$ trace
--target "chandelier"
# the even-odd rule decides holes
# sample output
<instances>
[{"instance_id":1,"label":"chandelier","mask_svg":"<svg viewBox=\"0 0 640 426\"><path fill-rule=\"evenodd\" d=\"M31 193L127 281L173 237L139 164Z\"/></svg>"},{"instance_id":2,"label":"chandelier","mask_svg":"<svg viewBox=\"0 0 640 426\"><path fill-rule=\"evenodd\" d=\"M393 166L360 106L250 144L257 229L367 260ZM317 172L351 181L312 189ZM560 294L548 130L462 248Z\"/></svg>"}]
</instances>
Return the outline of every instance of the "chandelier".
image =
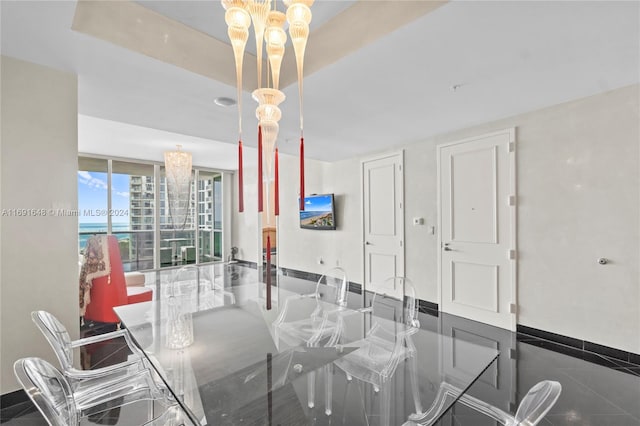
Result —
<instances>
[{"instance_id":1,"label":"chandelier","mask_svg":"<svg viewBox=\"0 0 640 426\"><path fill-rule=\"evenodd\" d=\"M169 215L173 229L184 229L189 215L191 187L192 157L190 153L181 151L181 145L177 145L177 151L164 152L165 169Z\"/></svg>"},{"instance_id":2,"label":"chandelier","mask_svg":"<svg viewBox=\"0 0 640 426\"><path fill-rule=\"evenodd\" d=\"M283 26L287 21L289 25L289 35L292 41L296 61L298 82L300 122L300 210L304 210L304 145L303 122L303 63L312 15L310 8L315 0L283 0L286 10L286 14L276 10L276 0L220 0L226 12L225 19L235 59L238 103L238 127L239 131L238 156L239 211L244 212L242 137L242 73L244 52L249 35L249 28L253 22L256 46L258 88L252 92L252 97L258 104L256 115L258 122L258 211L262 213L264 206L263 181L270 181L272 170L274 174L274 215L279 216L279 187L277 139L279 131L279 121L282 115L279 105L286 99L285 94L279 90L280 69L285 50L287 36ZM265 44L268 58L266 84L263 85L263 44ZM267 184L267 208L269 208L269 188ZM272 168L275 159L275 170Z\"/></svg>"}]
</instances>

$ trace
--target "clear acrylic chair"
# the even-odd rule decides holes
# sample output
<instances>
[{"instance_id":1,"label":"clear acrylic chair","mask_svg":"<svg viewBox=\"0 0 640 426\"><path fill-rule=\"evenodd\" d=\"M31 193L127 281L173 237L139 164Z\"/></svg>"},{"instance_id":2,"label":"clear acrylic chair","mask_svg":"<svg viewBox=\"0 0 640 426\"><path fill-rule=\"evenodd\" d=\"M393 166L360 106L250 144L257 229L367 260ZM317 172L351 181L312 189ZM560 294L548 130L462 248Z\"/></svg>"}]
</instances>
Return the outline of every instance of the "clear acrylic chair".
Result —
<instances>
[{"instance_id":1,"label":"clear acrylic chair","mask_svg":"<svg viewBox=\"0 0 640 426\"><path fill-rule=\"evenodd\" d=\"M430 409L421 414L412 414L403 426L414 426L421 425L426 426L434 424L440 416L448 398L458 398L457 402L485 415L506 426L534 426L538 424L555 404L560 395L562 388L560 382L546 380L538 383L529 390L519 405L515 415L511 415L496 407L470 395L462 394L462 390L446 382L441 384L435 400Z\"/></svg>"},{"instance_id":2,"label":"clear acrylic chair","mask_svg":"<svg viewBox=\"0 0 640 426\"><path fill-rule=\"evenodd\" d=\"M54 315L45 311L35 311L30 314L33 321L42 333L52 348L60 364L63 374L67 378L74 393L91 392L94 387L103 385L107 382L121 380L131 374L143 371L148 372L149 365L143 354L133 342L127 330L120 330L72 341L66 328ZM99 368L87 370L81 370L74 367L73 353L75 348L96 344L119 338L123 338L132 353L127 361Z\"/></svg>"},{"instance_id":3,"label":"clear acrylic chair","mask_svg":"<svg viewBox=\"0 0 640 426\"><path fill-rule=\"evenodd\" d=\"M390 383L399 364L406 361L408 368L408 374L411 384L416 412L421 414L422 408L419 396L417 373L417 352L411 336L419 330L418 312L416 301L415 289L410 280L404 277L393 277L385 280L385 287L402 288L404 296L401 302L383 295L374 294L370 306L354 311L345 311L340 314L335 332L326 346L343 346L358 349L333 362L334 364L346 374L349 383L354 378L372 385L374 392L381 394L380 425L390 424ZM363 313L370 315L370 325L363 339L352 341L345 333L345 324L350 316ZM382 312L387 311L391 308L394 314L392 318L381 318ZM330 405L330 397L326 401Z\"/></svg>"},{"instance_id":4,"label":"clear acrylic chair","mask_svg":"<svg viewBox=\"0 0 640 426\"><path fill-rule=\"evenodd\" d=\"M103 386L90 394L79 396L75 394L65 376L48 362L34 357L20 359L14 363L14 371L18 381L49 424L53 426L69 426L78 425L88 417L114 408L144 400L148 401L150 408L147 412L148 419L143 425L164 426L193 425L187 419L179 405L164 392L159 390L150 375L142 373L135 374L122 381ZM157 417L153 413L159 407L162 413ZM127 424L132 424L130 420Z\"/></svg>"},{"instance_id":5,"label":"clear acrylic chair","mask_svg":"<svg viewBox=\"0 0 640 426\"><path fill-rule=\"evenodd\" d=\"M326 312L346 307L347 299L347 278L346 273L342 268L336 267L326 271L317 282L314 293L296 295L286 298L283 307L273 324L277 340L281 339L292 346L303 345L312 347L317 346L322 339L328 337L333 333L335 324L330 316L325 315Z\"/></svg>"},{"instance_id":6,"label":"clear acrylic chair","mask_svg":"<svg viewBox=\"0 0 640 426\"><path fill-rule=\"evenodd\" d=\"M328 314L345 310L347 303L347 276L345 271L338 266L327 271L318 279L314 293L296 295L286 298L283 307L273 324L274 335L277 345L283 342L291 346L304 345L310 347L318 347L334 333L336 326L335 320L336 316ZM308 406L312 409L315 405L315 378L316 372L309 372L307 376L308 396ZM330 393L332 385L332 365L324 366L325 386L325 393ZM330 406L325 410L330 414Z\"/></svg>"}]
</instances>

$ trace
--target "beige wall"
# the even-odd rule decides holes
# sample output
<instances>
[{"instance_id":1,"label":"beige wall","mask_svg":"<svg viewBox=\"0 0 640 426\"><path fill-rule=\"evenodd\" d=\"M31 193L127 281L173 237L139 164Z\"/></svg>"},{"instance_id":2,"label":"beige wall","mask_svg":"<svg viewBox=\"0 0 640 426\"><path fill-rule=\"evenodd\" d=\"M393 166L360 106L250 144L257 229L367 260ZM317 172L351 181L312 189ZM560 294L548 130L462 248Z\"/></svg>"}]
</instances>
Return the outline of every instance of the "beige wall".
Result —
<instances>
[{"instance_id":1,"label":"beige wall","mask_svg":"<svg viewBox=\"0 0 640 426\"><path fill-rule=\"evenodd\" d=\"M518 299L520 312L517 323L640 353L640 181L639 86L635 85L613 91L432 138L405 147L406 275L416 283L419 298L437 303L437 237L427 232L429 227L437 225L436 145L511 127L517 128L518 243L519 247ZM338 230L327 232L299 230L294 209L281 216L281 266L309 271L318 272L339 262L347 271L351 281L362 282L360 159L351 159L318 166L307 173L307 180L315 183L308 192L335 192L338 211ZM297 192L296 176L283 180L283 194ZM425 226L412 226L412 217L425 217ZM612 260L607 266L598 265L596 261L600 256ZM317 257L325 259L325 265L316 265ZM294 166L289 173L298 173Z\"/></svg>"},{"instance_id":2,"label":"beige wall","mask_svg":"<svg viewBox=\"0 0 640 426\"><path fill-rule=\"evenodd\" d=\"M13 373L13 361L26 356L39 356L57 364L53 352L30 319L30 312L42 308L53 313L67 326L74 337L78 335L77 216L53 217L47 209L77 209L77 76L7 57L1 56L1 196L2 209L45 209L47 215L34 217L1 217L1 270L0 278L1 304L0 393L4 394L19 389Z\"/></svg>"},{"instance_id":3,"label":"beige wall","mask_svg":"<svg viewBox=\"0 0 640 426\"><path fill-rule=\"evenodd\" d=\"M308 271L313 271L317 256L301 256L303 252L320 253L324 252L322 246L326 245L326 232L323 239L322 232L299 229L298 218L298 158L287 155L280 155L280 215L277 220L280 232L278 236L278 249L280 266ZM238 183L237 176L233 176L233 186L234 196L232 245L239 247L238 258L252 262L256 262L259 257L262 233L258 233L257 190L257 149L245 149L243 153L244 159L244 213L238 213L238 201L237 197ZM319 192L323 187L322 183L324 163L312 160L306 160L306 186L308 193ZM311 239L302 236L311 232L317 234ZM285 256L292 252L298 254L292 257ZM266 198L264 207L266 210Z\"/></svg>"},{"instance_id":4,"label":"beige wall","mask_svg":"<svg viewBox=\"0 0 640 426\"><path fill-rule=\"evenodd\" d=\"M435 236L426 234L427 227L413 227L409 222L412 217L425 216L428 224L437 224L435 145L516 126L518 207L518 323L638 353L640 349L640 181L639 87L636 85L475 127L406 147L407 276L426 277L419 290L420 298L437 302L436 261L437 249ZM596 264L599 257L611 259L610 264L603 266Z\"/></svg>"}]
</instances>

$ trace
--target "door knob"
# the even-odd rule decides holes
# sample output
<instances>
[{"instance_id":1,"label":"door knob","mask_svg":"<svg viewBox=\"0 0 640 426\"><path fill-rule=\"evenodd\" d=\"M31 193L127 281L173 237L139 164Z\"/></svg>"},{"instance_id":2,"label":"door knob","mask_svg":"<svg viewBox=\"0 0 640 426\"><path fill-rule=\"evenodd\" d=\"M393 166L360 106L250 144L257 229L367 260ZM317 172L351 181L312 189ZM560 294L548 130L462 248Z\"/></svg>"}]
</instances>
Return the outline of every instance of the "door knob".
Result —
<instances>
[{"instance_id":1,"label":"door knob","mask_svg":"<svg viewBox=\"0 0 640 426\"><path fill-rule=\"evenodd\" d=\"M368 245L372 245L370 242L366 241L365 244Z\"/></svg>"},{"instance_id":2,"label":"door knob","mask_svg":"<svg viewBox=\"0 0 640 426\"><path fill-rule=\"evenodd\" d=\"M446 246L442 249L445 251L453 251L452 249Z\"/></svg>"}]
</instances>

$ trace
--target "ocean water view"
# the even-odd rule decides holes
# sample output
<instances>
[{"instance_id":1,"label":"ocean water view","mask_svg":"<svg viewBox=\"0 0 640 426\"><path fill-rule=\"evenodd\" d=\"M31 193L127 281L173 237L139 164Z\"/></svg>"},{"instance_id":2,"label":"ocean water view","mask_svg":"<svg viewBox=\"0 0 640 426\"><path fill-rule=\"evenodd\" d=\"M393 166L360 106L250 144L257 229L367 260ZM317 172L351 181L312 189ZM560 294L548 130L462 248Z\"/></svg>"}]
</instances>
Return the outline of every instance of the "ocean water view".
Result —
<instances>
[{"instance_id":1,"label":"ocean water view","mask_svg":"<svg viewBox=\"0 0 640 426\"><path fill-rule=\"evenodd\" d=\"M79 248L83 250L86 245L88 238L97 233L107 233L108 225L106 222L102 223L95 223L79 222ZM130 234L118 234L116 233L130 230L128 221L121 223L112 223L112 233L115 234L118 240L130 240Z\"/></svg>"}]
</instances>

